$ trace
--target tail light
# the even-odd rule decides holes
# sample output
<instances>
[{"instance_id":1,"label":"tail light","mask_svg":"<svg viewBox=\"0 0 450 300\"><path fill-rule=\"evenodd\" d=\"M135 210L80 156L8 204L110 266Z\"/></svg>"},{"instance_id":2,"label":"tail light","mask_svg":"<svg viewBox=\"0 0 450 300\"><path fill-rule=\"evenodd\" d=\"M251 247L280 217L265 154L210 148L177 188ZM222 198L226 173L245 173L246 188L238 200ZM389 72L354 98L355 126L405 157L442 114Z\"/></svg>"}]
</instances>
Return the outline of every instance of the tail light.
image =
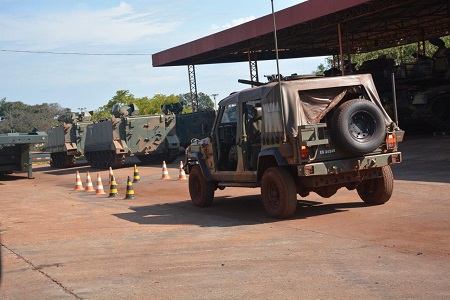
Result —
<instances>
[{"instance_id":1,"label":"tail light","mask_svg":"<svg viewBox=\"0 0 450 300\"><path fill-rule=\"evenodd\" d=\"M301 146L301 158L304 159L308 159L309 157L309 148L306 146Z\"/></svg>"},{"instance_id":2,"label":"tail light","mask_svg":"<svg viewBox=\"0 0 450 300\"><path fill-rule=\"evenodd\" d=\"M393 149L397 148L397 142L396 135L393 133L388 133L386 139L386 144L388 149Z\"/></svg>"}]
</instances>

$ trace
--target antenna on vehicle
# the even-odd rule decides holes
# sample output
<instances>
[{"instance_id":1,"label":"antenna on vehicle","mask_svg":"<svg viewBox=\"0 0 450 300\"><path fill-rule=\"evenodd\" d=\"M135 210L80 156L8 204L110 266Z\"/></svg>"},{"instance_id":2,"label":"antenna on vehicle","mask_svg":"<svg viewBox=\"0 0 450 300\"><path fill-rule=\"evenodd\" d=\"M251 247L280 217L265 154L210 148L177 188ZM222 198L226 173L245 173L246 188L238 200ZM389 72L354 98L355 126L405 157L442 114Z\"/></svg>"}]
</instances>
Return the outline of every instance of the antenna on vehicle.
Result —
<instances>
[{"instance_id":1,"label":"antenna on vehicle","mask_svg":"<svg viewBox=\"0 0 450 300\"><path fill-rule=\"evenodd\" d=\"M281 78L279 64L278 48L277 37L277 33L274 8L273 0L271 0L272 14L273 25L274 31L275 49L276 55L277 73L279 89L281 105L281 114L283 133L283 143L287 142L285 126L283 96L281 86Z\"/></svg>"}]
</instances>

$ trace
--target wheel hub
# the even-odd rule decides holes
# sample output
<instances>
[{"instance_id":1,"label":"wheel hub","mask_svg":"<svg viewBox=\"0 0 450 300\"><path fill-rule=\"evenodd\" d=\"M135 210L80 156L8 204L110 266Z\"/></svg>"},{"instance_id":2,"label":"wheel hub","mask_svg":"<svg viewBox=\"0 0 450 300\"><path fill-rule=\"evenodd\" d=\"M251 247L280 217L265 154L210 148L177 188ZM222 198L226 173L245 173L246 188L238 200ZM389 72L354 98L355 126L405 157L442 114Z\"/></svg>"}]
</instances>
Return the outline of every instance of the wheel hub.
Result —
<instances>
[{"instance_id":1,"label":"wheel hub","mask_svg":"<svg viewBox=\"0 0 450 300\"><path fill-rule=\"evenodd\" d=\"M363 141L371 137L374 133L374 120L367 114L361 113L357 113L351 117L349 125L349 131L351 135L354 139L359 141Z\"/></svg>"}]
</instances>

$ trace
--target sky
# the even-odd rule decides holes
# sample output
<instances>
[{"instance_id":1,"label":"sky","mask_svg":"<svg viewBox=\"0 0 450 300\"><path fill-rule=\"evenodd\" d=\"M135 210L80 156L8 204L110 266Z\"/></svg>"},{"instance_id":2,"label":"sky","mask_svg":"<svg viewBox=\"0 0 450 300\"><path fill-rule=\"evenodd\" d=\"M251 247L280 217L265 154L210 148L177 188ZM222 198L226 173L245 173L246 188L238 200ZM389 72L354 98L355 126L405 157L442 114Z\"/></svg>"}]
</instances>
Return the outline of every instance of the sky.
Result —
<instances>
[{"instance_id":1,"label":"sky","mask_svg":"<svg viewBox=\"0 0 450 300\"><path fill-rule=\"evenodd\" d=\"M152 97L156 94L177 95L189 92L188 66L164 67L152 67L151 55L156 53L215 33L272 13L271 0L217 1L195 0L129 0L125 1L105 0L0 0L0 99L5 97L8 102L20 101L29 105L48 103L57 103L74 111L85 110L95 110L106 103L120 90L127 90L136 97ZM217 94L217 102L231 93L249 87L237 82L238 79L249 79L249 68L247 62L195 66L197 91L208 95ZM309 74L325 61L323 57L280 60L280 73L287 76L293 73ZM259 77L262 82L265 75L276 74L276 61L258 62ZM275 12L304 1L282 0L273 0ZM30 52L97 54L105 55L84 55L37 53Z\"/></svg>"}]
</instances>

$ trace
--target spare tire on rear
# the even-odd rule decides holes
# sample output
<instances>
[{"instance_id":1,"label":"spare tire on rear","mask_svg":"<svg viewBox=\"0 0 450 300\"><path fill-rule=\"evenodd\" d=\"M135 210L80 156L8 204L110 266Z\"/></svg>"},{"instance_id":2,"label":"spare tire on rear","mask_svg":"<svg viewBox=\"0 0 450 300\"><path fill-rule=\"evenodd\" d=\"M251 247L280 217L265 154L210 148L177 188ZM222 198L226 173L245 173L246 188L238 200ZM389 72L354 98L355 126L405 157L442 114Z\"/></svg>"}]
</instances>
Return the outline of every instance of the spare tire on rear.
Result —
<instances>
[{"instance_id":1,"label":"spare tire on rear","mask_svg":"<svg viewBox=\"0 0 450 300\"><path fill-rule=\"evenodd\" d=\"M372 102L362 99L353 99L344 103L337 108L333 116L331 123L331 133L334 140L343 150L351 154L358 155L363 155L371 152L378 148L385 139L386 133L386 126L385 119L380 109Z\"/></svg>"}]
</instances>

